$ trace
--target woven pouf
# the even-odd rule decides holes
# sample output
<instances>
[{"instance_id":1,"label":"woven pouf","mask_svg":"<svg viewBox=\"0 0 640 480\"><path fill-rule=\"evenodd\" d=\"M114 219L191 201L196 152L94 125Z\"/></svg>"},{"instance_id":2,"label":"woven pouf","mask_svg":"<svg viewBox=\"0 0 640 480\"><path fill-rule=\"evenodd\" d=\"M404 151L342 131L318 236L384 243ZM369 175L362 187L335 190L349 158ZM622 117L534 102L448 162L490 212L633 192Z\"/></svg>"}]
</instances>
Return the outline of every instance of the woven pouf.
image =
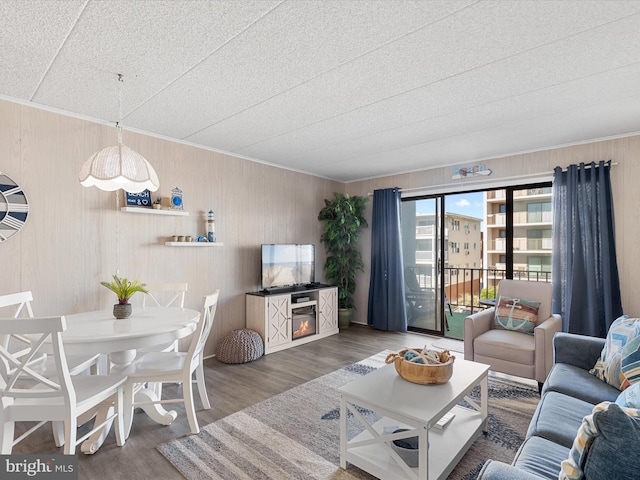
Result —
<instances>
[{"instance_id":1,"label":"woven pouf","mask_svg":"<svg viewBox=\"0 0 640 480\"><path fill-rule=\"evenodd\" d=\"M217 345L216 350L216 358L223 363L233 364L250 362L259 358L264 354L264 345L261 337L255 330L245 329L234 330L224 335Z\"/></svg>"}]
</instances>

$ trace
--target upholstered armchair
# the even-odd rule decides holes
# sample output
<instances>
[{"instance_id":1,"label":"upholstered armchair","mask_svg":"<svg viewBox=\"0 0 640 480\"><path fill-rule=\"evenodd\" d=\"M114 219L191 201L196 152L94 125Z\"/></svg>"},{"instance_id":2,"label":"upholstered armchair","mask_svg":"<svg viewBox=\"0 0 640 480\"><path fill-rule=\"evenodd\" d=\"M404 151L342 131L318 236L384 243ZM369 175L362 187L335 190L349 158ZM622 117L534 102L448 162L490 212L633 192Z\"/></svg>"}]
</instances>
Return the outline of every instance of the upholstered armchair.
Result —
<instances>
[{"instance_id":1,"label":"upholstered armchair","mask_svg":"<svg viewBox=\"0 0 640 480\"><path fill-rule=\"evenodd\" d=\"M552 341L554 334L561 331L561 316L551 313L552 299L552 285L548 283L504 279L499 282L496 298L496 306L466 317L464 325L464 359L487 364L495 371L536 380L541 388L553 364L553 352ZM500 318L496 320L496 309L498 309ZM537 305L537 316L534 314Z\"/></svg>"}]
</instances>

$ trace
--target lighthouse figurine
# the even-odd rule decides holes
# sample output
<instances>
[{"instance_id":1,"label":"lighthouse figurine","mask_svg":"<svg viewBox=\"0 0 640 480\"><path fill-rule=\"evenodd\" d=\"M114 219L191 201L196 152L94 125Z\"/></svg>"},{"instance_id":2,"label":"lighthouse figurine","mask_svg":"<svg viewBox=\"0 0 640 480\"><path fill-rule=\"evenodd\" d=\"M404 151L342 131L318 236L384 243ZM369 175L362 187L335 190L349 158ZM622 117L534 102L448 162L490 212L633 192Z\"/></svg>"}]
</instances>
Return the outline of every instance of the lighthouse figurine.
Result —
<instances>
[{"instance_id":1,"label":"lighthouse figurine","mask_svg":"<svg viewBox=\"0 0 640 480\"><path fill-rule=\"evenodd\" d=\"M215 225L214 214L213 210L208 211L207 224L207 238L208 242L214 242L216 241L215 232Z\"/></svg>"}]
</instances>

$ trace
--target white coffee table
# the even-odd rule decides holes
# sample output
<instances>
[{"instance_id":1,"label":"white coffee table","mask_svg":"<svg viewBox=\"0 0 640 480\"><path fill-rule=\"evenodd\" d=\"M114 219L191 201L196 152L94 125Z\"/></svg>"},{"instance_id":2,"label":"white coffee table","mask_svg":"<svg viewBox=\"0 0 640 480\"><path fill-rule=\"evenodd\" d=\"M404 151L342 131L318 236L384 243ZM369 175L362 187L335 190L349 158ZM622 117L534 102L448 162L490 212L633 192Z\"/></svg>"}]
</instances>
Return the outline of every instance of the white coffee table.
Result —
<instances>
[{"instance_id":1,"label":"white coffee table","mask_svg":"<svg viewBox=\"0 0 640 480\"><path fill-rule=\"evenodd\" d=\"M415 479L432 479L445 480L477 437L488 428L487 404L488 400L488 365L456 359L452 377L447 383L440 385L419 385L404 380L397 374L393 365L387 365L338 389L341 396L340 431L341 445L341 467L345 469L348 462L368 472L382 480ZM409 467L386 442L415 436L419 437L419 467ZM352 415L365 430L351 440L347 439L347 413ZM383 418L371 425L359 412L359 407L374 411ZM456 414L453 420L442 430L432 428L449 410ZM398 426L412 431L391 434L383 433L384 426ZM471 399L467 395L478 384L481 388L480 404ZM456 405L463 398L473 408L466 408Z\"/></svg>"}]
</instances>

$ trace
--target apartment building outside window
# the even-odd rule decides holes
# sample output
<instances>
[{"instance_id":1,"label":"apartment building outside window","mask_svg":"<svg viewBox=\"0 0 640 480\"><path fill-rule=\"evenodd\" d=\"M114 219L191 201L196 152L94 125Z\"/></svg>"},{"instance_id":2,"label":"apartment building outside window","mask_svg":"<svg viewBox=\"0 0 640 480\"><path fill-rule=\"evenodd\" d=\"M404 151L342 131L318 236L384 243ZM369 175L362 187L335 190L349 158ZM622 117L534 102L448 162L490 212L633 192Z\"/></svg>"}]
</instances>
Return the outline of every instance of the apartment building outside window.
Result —
<instances>
[{"instance_id":1,"label":"apartment building outside window","mask_svg":"<svg viewBox=\"0 0 640 480\"><path fill-rule=\"evenodd\" d=\"M511 188L402 199L402 211L403 264L406 276L420 285L420 293L426 300L418 307L410 297L406 298L408 327L412 330L461 338L463 334L462 324L464 316L487 307L480 303L480 299L495 296L495 287L502 278L541 281L550 281L552 238L551 184ZM456 328L457 317L462 318Z\"/></svg>"},{"instance_id":2,"label":"apartment building outside window","mask_svg":"<svg viewBox=\"0 0 640 480\"><path fill-rule=\"evenodd\" d=\"M487 192L487 226L485 264L487 269L494 269L500 272L493 276L497 282L503 274L510 278L543 281L551 281L552 222L552 191L550 185L544 184L531 187L497 190Z\"/></svg>"}]
</instances>

